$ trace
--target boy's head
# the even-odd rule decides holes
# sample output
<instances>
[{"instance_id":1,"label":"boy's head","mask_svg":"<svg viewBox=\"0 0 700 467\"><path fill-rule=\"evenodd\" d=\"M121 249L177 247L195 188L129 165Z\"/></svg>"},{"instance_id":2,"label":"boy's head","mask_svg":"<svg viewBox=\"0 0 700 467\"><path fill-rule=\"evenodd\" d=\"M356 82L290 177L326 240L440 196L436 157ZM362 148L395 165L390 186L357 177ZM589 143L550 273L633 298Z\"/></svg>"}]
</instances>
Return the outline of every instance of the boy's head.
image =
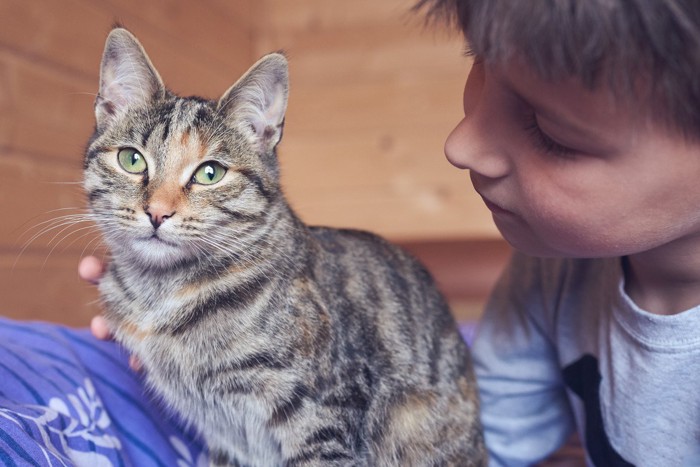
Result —
<instances>
[{"instance_id":1,"label":"boy's head","mask_svg":"<svg viewBox=\"0 0 700 467\"><path fill-rule=\"evenodd\" d=\"M456 166L469 169L475 187L493 213L495 222L506 239L517 248L536 255L590 257L636 254L700 235L700 81L696 77L700 72L700 2L665 0L421 0L417 8L427 8L431 16L441 16L459 23L476 58L464 92L465 116L445 143L447 157Z\"/></svg>"}]
</instances>

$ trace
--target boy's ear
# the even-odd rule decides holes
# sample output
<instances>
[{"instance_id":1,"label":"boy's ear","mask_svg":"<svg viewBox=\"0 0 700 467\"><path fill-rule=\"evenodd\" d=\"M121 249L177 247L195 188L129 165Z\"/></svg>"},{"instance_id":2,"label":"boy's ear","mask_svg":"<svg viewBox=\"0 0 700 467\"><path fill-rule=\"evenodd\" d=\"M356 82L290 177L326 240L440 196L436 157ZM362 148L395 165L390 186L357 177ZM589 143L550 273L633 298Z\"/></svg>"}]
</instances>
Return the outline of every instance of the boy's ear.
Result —
<instances>
[{"instance_id":1,"label":"boy's ear","mask_svg":"<svg viewBox=\"0 0 700 467\"><path fill-rule=\"evenodd\" d=\"M101 64L99 92L95 104L95 111L98 128L108 123L117 115L126 109L143 106L164 94L165 89L161 79L141 45L135 37L124 28L115 28L110 33L106 42Z\"/></svg>"},{"instance_id":2,"label":"boy's ear","mask_svg":"<svg viewBox=\"0 0 700 467\"><path fill-rule=\"evenodd\" d=\"M230 122L247 136L253 144L264 152L272 150L281 139L288 96L288 66L286 58L281 53L273 53L263 57L256 63L228 90L224 94L218 102L218 108L224 112Z\"/></svg>"}]
</instances>

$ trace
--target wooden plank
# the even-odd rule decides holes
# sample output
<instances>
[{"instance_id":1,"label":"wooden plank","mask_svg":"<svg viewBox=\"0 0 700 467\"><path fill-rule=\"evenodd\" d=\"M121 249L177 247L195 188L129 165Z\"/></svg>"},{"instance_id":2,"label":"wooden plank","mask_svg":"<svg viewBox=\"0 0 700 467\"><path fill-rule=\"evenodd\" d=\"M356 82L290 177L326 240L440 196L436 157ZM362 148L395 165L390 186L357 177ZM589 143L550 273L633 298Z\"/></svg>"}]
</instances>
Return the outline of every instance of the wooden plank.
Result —
<instances>
[{"instance_id":1,"label":"wooden plank","mask_svg":"<svg viewBox=\"0 0 700 467\"><path fill-rule=\"evenodd\" d=\"M396 1L341 2L337 0L301 0L297 2L267 0L261 3L264 10L255 41L258 53L284 47L290 59L291 92L284 140L280 148L284 184L291 202L308 222L369 229L395 239L426 238L499 238L489 212L474 192L465 174L449 167L441 155L444 138L463 116L461 95L471 61L462 57L463 39L457 35L450 37L425 28L421 18L407 13L410 5Z\"/></svg>"},{"instance_id":2,"label":"wooden plank","mask_svg":"<svg viewBox=\"0 0 700 467\"><path fill-rule=\"evenodd\" d=\"M399 21L404 22L421 21L420 17L415 16L409 12L413 2L402 0L355 0L350 2L342 0L261 0L264 9L261 13L260 28L277 31L296 30L336 30L370 24L382 24Z\"/></svg>"},{"instance_id":3,"label":"wooden plank","mask_svg":"<svg viewBox=\"0 0 700 467\"><path fill-rule=\"evenodd\" d=\"M54 162L50 159L39 160L16 153L0 153L0 172L2 176L0 187L0 218L4 219L0 224L0 249L19 252L30 239L45 228L54 227L52 220L59 221L59 216L74 215L82 210L85 204L82 186L78 184L82 177L82 169L78 163L74 166ZM37 250L48 251L57 244L56 252L67 250L81 252L96 235L91 235L81 238L83 234L90 233L89 229L77 231L92 224L80 223L65 230L61 227L53 228L29 243L28 250ZM78 220L71 217L64 220Z\"/></svg>"},{"instance_id":4,"label":"wooden plank","mask_svg":"<svg viewBox=\"0 0 700 467\"><path fill-rule=\"evenodd\" d=\"M463 80L455 78L451 80L429 81L414 81L389 83L375 82L351 84L342 86L328 85L307 85L297 82L291 90L287 118L287 131L292 132L300 131L304 132L337 133L376 128L413 128L423 125L437 125L452 129L463 117L462 100Z\"/></svg>"},{"instance_id":5,"label":"wooden plank","mask_svg":"<svg viewBox=\"0 0 700 467\"><path fill-rule=\"evenodd\" d=\"M93 9L85 7L74 1L66 1L56 2L48 0L31 1L15 0L5 0L0 3L0 18L4 19L0 28L0 44L7 51L11 51L18 55L22 54L33 61L48 63L64 72L86 76L97 76L100 53L104 42L96 39L106 37L112 19L95 15Z\"/></svg>"},{"instance_id":6,"label":"wooden plank","mask_svg":"<svg viewBox=\"0 0 700 467\"><path fill-rule=\"evenodd\" d=\"M166 42L177 47L178 54L182 57L196 57L202 64L226 74L231 82L211 96L219 95L229 86L254 62L252 51L252 25L245 16L240 17L235 13L247 11L249 0L230 0L226 14L221 14L221 9L211 6L208 1L193 2L189 0L153 0L146 2L139 0L111 0L99 5L101 9L118 18L129 28L133 27L139 38L144 34L144 45L150 56L151 50L145 40L153 40L146 34L158 32L159 42ZM192 85L190 91L183 87L184 92L200 92ZM169 79L163 72L163 79ZM181 65L178 71L182 71Z\"/></svg>"},{"instance_id":7,"label":"wooden plank","mask_svg":"<svg viewBox=\"0 0 700 467\"><path fill-rule=\"evenodd\" d=\"M431 239L442 240L454 238L473 239L498 238L498 233L491 220L490 214L479 200L468 198L441 197L442 186L418 187L411 185L398 190L380 186L365 187L361 190L340 187L334 190L306 192L292 188L287 189L292 205L307 223L343 227L350 227L373 231L394 240L403 241L422 239ZM407 202L406 198L409 194L414 197L414 202Z\"/></svg>"},{"instance_id":8,"label":"wooden plank","mask_svg":"<svg viewBox=\"0 0 700 467\"><path fill-rule=\"evenodd\" d=\"M389 86L383 83L363 83L345 86L324 86L297 84L291 90L287 129L289 134L307 132L325 134L376 128L391 128L397 125L410 127L412 131L418 125L438 124L450 129L461 117L460 95L462 86L461 79L448 82L404 82ZM78 79L57 75L45 67L18 58L7 52L0 51L0 78L4 84L0 99L3 112L3 124L0 130L0 145L21 151L41 153L73 160L81 157L84 145L94 125L92 106L93 83L86 79Z\"/></svg>"},{"instance_id":9,"label":"wooden plank","mask_svg":"<svg viewBox=\"0 0 700 467\"><path fill-rule=\"evenodd\" d=\"M57 73L43 65L24 60L7 51L0 50L0 67L5 84L3 93L7 98L0 100L5 116L0 135L0 147L21 152L36 153L47 155L69 161L81 161L85 144L94 127L93 101L96 85L87 79Z\"/></svg>"},{"instance_id":10,"label":"wooden plank","mask_svg":"<svg viewBox=\"0 0 700 467\"><path fill-rule=\"evenodd\" d=\"M207 7L213 11L222 15L227 18L232 20L236 26L241 25L243 26L248 25L252 33L257 26L260 16L260 6L261 0L206 0Z\"/></svg>"},{"instance_id":11,"label":"wooden plank","mask_svg":"<svg viewBox=\"0 0 700 467\"><path fill-rule=\"evenodd\" d=\"M369 81L381 81L389 85L396 81L451 79L465 80L472 60L463 56L464 44L461 38L436 34L423 28L409 27L398 24L384 25L366 25L335 31L268 31L256 37L255 45L258 55L274 50L283 49L289 57L292 83L319 84L334 84L339 85Z\"/></svg>"},{"instance_id":12,"label":"wooden plank","mask_svg":"<svg viewBox=\"0 0 700 467\"><path fill-rule=\"evenodd\" d=\"M309 223L361 228L379 232L392 238L500 238L490 214L477 194L473 190L467 173L450 166L442 154L443 139L448 130L438 127L417 127L410 130L374 129L347 133L338 136L333 133L312 133L297 135L292 131L287 131L278 151L282 170L282 183L291 203Z\"/></svg>"},{"instance_id":13,"label":"wooden plank","mask_svg":"<svg viewBox=\"0 0 700 467\"><path fill-rule=\"evenodd\" d=\"M38 320L56 322L74 326L88 326L91 317L99 313L99 306L96 302L98 295L95 287L81 281L77 273L78 255L74 253L54 255L44 264L45 256L41 252L28 255L13 268L15 258L13 253L0 252L0 295L2 299L2 315L9 318L23 320Z\"/></svg>"},{"instance_id":14,"label":"wooden plank","mask_svg":"<svg viewBox=\"0 0 700 467\"><path fill-rule=\"evenodd\" d=\"M402 128L390 127L365 129L340 133L304 132L288 129L278 149L278 155L282 168L282 175L286 184L297 184L309 188L331 188L339 186L400 185L406 178L415 177L428 182L452 181L465 184L463 191L468 191L470 184L466 174L448 163L443 152L444 140L451 129L438 125L422 125Z\"/></svg>"},{"instance_id":15,"label":"wooden plank","mask_svg":"<svg viewBox=\"0 0 700 467\"><path fill-rule=\"evenodd\" d=\"M403 242L399 244L420 259L431 272L443 293L454 299L473 298L477 299L485 297L489 294L495 284L511 254L511 247L502 239L470 241L459 240Z\"/></svg>"},{"instance_id":16,"label":"wooden plank","mask_svg":"<svg viewBox=\"0 0 700 467\"><path fill-rule=\"evenodd\" d=\"M184 10L178 17L172 17L157 28L148 21L130 13L127 5L116 8L107 4L78 0L23 2L19 0L0 1L0 18L13 18L0 28L0 45L5 51L51 68L55 72L89 79L91 84L82 91L96 92L100 61L105 39L115 21L121 18L140 39L168 86L176 92L194 93L214 98L226 90L250 64L250 41L247 34L234 27L224 31L214 28L200 28L200 34L192 36L181 35L169 29L193 27L187 22L190 14L196 18L203 7L192 2L182 3ZM157 21L154 13L150 13L152 21ZM225 26L218 22L218 28ZM222 36L230 39L222 40Z\"/></svg>"},{"instance_id":17,"label":"wooden plank","mask_svg":"<svg viewBox=\"0 0 700 467\"><path fill-rule=\"evenodd\" d=\"M0 146L24 152L39 153L72 160L81 158L85 144L94 126L93 103L98 83L97 77L93 78L59 72L42 62L36 63L10 51L0 49L0 130ZM223 92L237 77L221 78L222 71L218 70L216 79L204 72L187 66L187 60L175 58L170 61L172 73L167 73L177 82L188 82L189 91L201 94L217 94ZM181 64L188 72L177 71ZM99 60L97 56L94 65L97 70Z\"/></svg>"},{"instance_id":18,"label":"wooden plank","mask_svg":"<svg viewBox=\"0 0 700 467\"><path fill-rule=\"evenodd\" d=\"M13 110L17 107L15 103L15 95L10 91L11 87L11 82L13 75L11 68L6 62L0 59L0 148L4 142L11 140L11 133L14 120L14 115Z\"/></svg>"}]
</instances>

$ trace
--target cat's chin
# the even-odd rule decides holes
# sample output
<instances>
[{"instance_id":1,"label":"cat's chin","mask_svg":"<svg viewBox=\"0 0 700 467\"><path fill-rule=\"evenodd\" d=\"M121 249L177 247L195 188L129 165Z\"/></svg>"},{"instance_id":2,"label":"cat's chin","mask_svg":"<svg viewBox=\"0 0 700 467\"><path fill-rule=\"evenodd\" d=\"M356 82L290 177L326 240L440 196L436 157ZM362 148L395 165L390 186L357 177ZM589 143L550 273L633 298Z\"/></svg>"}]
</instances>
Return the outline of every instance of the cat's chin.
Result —
<instances>
[{"instance_id":1,"label":"cat's chin","mask_svg":"<svg viewBox=\"0 0 700 467\"><path fill-rule=\"evenodd\" d=\"M174 267L189 259L189 256L186 250L178 245L158 238L142 239L133 241L128 247L121 249L121 253L124 258L148 267L161 269L165 269Z\"/></svg>"}]
</instances>

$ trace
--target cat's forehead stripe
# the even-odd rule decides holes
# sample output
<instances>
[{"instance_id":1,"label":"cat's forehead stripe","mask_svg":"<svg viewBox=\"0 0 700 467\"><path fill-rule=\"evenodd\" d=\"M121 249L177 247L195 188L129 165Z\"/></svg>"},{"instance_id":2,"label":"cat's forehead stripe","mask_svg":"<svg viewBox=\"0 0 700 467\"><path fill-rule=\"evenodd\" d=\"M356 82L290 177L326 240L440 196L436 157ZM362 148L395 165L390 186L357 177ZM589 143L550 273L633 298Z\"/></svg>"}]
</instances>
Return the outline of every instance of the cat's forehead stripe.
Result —
<instances>
[{"instance_id":1,"label":"cat's forehead stripe","mask_svg":"<svg viewBox=\"0 0 700 467\"><path fill-rule=\"evenodd\" d=\"M162 142L165 143L172 134L176 133L180 134L185 133L189 133L193 129L198 129L209 121L210 110L206 101L202 101L191 99L177 99L174 103L160 111L161 117L160 123L164 126L162 134Z\"/></svg>"}]
</instances>

